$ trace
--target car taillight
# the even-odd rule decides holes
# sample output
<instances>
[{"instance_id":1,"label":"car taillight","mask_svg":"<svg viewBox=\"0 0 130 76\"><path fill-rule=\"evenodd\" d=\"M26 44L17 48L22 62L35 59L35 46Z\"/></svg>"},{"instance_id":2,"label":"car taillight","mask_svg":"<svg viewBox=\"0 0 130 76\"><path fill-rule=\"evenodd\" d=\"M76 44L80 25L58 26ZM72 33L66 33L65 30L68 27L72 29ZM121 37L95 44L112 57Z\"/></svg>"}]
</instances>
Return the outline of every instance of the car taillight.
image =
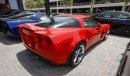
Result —
<instances>
[{"instance_id":1,"label":"car taillight","mask_svg":"<svg viewBox=\"0 0 130 76\"><path fill-rule=\"evenodd\" d=\"M52 42L51 42L50 38L46 37L44 37L46 45L49 46L51 46Z\"/></svg>"},{"instance_id":2,"label":"car taillight","mask_svg":"<svg viewBox=\"0 0 130 76\"><path fill-rule=\"evenodd\" d=\"M52 42L49 37L41 35L37 35L37 40L39 44L41 44L45 46L51 46Z\"/></svg>"},{"instance_id":3,"label":"car taillight","mask_svg":"<svg viewBox=\"0 0 130 76\"><path fill-rule=\"evenodd\" d=\"M37 40L39 43L43 43L41 42L43 41L41 36L37 35Z\"/></svg>"}]
</instances>

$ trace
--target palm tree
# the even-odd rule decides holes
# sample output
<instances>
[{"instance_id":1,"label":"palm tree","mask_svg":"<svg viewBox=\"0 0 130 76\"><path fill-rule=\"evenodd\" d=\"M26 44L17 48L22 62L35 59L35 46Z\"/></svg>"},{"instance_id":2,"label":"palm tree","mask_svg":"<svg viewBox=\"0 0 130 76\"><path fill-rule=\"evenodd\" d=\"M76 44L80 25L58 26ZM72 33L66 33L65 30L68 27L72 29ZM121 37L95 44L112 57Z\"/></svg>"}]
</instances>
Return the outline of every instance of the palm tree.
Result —
<instances>
[{"instance_id":1,"label":"palm tree","mask_svg":"<svg viewBox=\"0 0 130 76\"><path fill-rule=\"evenodd\" d=\"M130 0L125 0L122 10L123 11L127 10L126 9L126 6L129 2L130 4ZM129 8L128 9L129 11Z\"/></svg>"}]
</instances>

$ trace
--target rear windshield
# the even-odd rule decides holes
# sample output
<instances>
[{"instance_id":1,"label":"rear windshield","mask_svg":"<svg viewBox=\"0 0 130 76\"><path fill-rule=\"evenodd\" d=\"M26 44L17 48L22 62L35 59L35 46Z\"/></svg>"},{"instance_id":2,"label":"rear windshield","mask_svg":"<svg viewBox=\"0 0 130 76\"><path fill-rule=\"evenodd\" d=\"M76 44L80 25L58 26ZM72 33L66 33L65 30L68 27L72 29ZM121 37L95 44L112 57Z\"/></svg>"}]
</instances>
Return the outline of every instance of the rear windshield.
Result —
<instances>
[{"instance_id":1,"label":"rear windshield","mask_svg":"<svg viewBox=\"0 0 130 76\"><path fill-rule=\"evenodd\" d=\"M46 28L65 28L69 27L72 28L70 27L74 28L72 27L80 28L81 27L79 21L76 19L72 17L56 16L55 16L52 18L45 16L44 15L41 19L42 21L35 25L38 26Z\"/></svg>"}]
</instances>

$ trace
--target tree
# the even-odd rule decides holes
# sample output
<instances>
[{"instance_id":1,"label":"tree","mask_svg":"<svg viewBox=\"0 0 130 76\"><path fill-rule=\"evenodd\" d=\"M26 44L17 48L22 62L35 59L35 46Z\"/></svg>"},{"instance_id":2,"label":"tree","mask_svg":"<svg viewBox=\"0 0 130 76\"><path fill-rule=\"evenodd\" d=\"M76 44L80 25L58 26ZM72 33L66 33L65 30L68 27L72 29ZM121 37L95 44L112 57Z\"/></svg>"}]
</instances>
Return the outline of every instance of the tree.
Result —
<instances>
[{"instance_id":1,"label":"tree","mask_svg":"<svg viewBox=\"0 0 130 76\"><path fill-rule=\"evenodd\" d=\"M25 0L25 7L28 8L40 8L44 7L44 0Z\"/></svg>"},{"instance_id":2,"label":"tree","mask_svg":"<svg viewBox=\"0 0 130 76\"><path fill-rule=\"evenodd\" d=\"M25 7L28 8L33 8L34 7L34 3L33 0L26 0L25 3Z\"/></svg>"},{"instance_id":3,"label":"tree","mask_svg":"<svg viewBox=\"0 0 130 76\"><path fill-rule=\"evenodd\" d=\"M38 8L43 8L44 6L44 0L35 0L36 6Z\"/></svg>"},{"instance_id":4,"label":"tree","mask_svg":"<svg viewBox=\"0 0 130 76\"><path fill-rule=\"evenodd\" d=\"M65 8L64 12L67 13L66 8L66 7L71 5L73 0L60 0L61 5L65 7Z\"/></svg>"},{"instance_id":5,"label":"tree","mask_svg":"<svg viewBox=\"0 0 130 76\"><path fill-rule=\"evenodd\" d=\"M125 0L122 10L122 11L126 11L126 6L129 2L130 4L130 0ZM130 6L129 5L129 7L130 7ZM129 9L129 8L128 7L128 9ZM128 11L128 10L127 9L127 11Z\"/></svg>"}]
</instances>

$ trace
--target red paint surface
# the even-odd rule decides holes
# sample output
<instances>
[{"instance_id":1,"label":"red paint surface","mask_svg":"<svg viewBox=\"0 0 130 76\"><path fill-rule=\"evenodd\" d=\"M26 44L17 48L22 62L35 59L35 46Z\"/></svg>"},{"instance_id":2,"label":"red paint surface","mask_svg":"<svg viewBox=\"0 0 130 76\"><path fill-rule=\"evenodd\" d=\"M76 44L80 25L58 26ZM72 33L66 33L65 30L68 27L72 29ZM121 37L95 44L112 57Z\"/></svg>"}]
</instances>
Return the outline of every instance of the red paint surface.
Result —
<instances>
[{"instance_id":1,"label":"red paint surface","mask_svg":"<svg viewBox=\"0 0 130 76\"><path fill-rule=\"evenodd\" d=\"M100 28L97 27L93 28L85 28L85 27L83 23L82 18L92 18L88 16L76 15L65 15L64 13L64 16L70 16L75 18L80 21L81 27L82 28L43 28L36 26L33 25L35 24L24 24L20 26L19 27L19 31L23 42L25 46L35 53L43 57L51 62L51 63L56 64L65 64L67 60L74 48L79 42L84 41L86 44L86 48L88 48L97 42L103 39L106 33L106 31L110 29L110 26L106 24L102 24Z\"/></svg>"}]
</instances>

